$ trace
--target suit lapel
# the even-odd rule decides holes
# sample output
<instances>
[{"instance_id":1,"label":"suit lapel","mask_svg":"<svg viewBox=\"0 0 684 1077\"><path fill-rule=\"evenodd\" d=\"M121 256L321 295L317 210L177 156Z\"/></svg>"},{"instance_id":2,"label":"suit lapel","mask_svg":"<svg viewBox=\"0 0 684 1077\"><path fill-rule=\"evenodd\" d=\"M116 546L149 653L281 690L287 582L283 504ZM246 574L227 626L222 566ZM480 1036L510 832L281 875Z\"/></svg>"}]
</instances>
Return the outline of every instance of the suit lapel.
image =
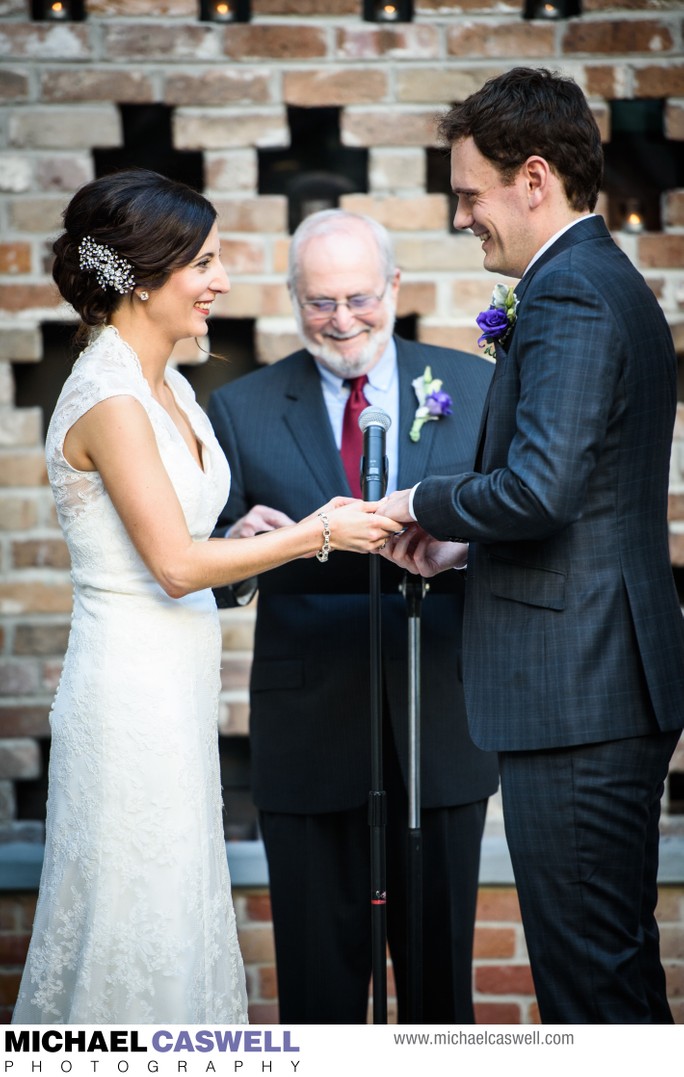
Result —
<instances>
[{"instance_id":1,"label":"suit lapel","mask_svg":"<svg viewBox=\"0 0 684 1077\"><path fill-rule=\"evenodd\" d=\"M610 234L602 218L597 215L586 220L580 221L567 230L542 254L514 288L515 293L519 302L518 317L524 316L523 301L525 293L532 279L540 268L562 252L577 243L590 240L610 238ZM497 344L496 348L497 356L496 367L484 405L478 438L475 469L480 471L483 452L489 406L494 385L503 368L508 355L508 350ZM509 336L507 340L509 347L512 342Z\"/></svg>"},{"instance_id":2,"label":"suit lapel","mask_svg":"<svg viewBox=\"0 0 684 1077\"><path fill-rule=\"evenodd\" d=\"M430 461L435 445L435 438L448 433L452 437L458 438L458 397L448 365L443 370L434 366L434 357L418 344L408 343L395 336L399 384L398 489L410 488L430 472ZM335 443L321 388L320 379L314 359L307 353L302 351L302 362L297 365L283 393L283 420L300 452L303 463L325 499L332 489L341 494L350 494L349 488L339 452ZM432 376L443 379L445 391L450 393L454 401L454 414L446 420L430 421L423 425L418 442L411 442L409 433L418 403L412 381L423 374L427 363L433 363Z\"/></svg>"},{"instance_id":3,"label":"suit lapel","mask_svg":"<svg viewBox=\"0 0 684 1077\"><path fill-rule=\"evenodd\" d=\"M351 495L339 452L335 443L321 387L320 378L315 362L308 353L302 352L303 361L294 370L293 375L285 389L283 403L283 419L300 451L304 466L308 469L323 498L328 499L331 491Z\"/></svg>"},{"instance_id":4,"label":"suit lapel","mask_svg":"<svg viewBox=\"0 0 684 1077\"><path fill-rule=\"evenodd\" d=\"M429 462L439 421L429 421L423 425L418 442L411 442L409 434L418 403L412 381L422 375L429 360L420 346L407 347L406 342L399 338L395 338L397 349L397 358L399 381L399 428L398 445L398 489L410 488L422 479L429 471ZM445 382L445 391L449 391L448 384L448 371L435 368L431 371L435 378L442 378Z\"/></svg>"},{"instance_id":5,"label":"suit lapel","mask_svg":"<svg viewBox=\"0 0 684 1077\"><path fill-rule=\"evenodd\" d=\"M489 386L483 407L477 439L476 443L477 447L475 457L474 470L479 471L481 470L483 452L487 423L489 407L495 383L500 376L504 368L505 363L508 357L508 351L501 345L497 343L495 346L496 356L496 361L494 365L494 371Z\"/></svg>"}]
</instances>

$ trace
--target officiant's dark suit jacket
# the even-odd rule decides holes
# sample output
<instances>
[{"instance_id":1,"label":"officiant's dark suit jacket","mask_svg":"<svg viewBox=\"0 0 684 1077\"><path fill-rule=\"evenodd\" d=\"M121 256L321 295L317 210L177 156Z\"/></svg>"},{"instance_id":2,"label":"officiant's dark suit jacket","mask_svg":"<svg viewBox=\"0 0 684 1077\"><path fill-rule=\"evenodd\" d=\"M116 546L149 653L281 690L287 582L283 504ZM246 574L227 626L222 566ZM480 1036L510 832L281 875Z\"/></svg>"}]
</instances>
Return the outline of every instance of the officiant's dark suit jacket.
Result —
<instances>
[{"instance_id":1,"label":"officiant's dark suit jacket","mask_svg":"<svg viewBox=\"0 0 684 1077\"><path fill-rule=\"evenodd\" d=\"M370 787L369 680L369 564L366 556L333 552L326 564L314 558L293 562L260 577L251 690L250 728L253 794L257 805L266 811L309 814L344 810L366 804ZM271 366L229 384L211 395L208 413L232 469L231 491L218 527L230 525L256 504L270 505L299 520L335 495L350 492L332 432L315 363L307 351L299 351ZM422 604L422 799L424 808L471 803L489 796L497 787L496 757L475 749L468 734L462 691L460 655L464 573L453 571L437 579ZM476 437L493 366L477 356L396 339L400 388L399 487L410 486L427 474L447 475L473 466ZM382 671L389 719L402 771L406 777L408 766L407 618L405 600L397 590L403 574L382 558ZM453 399L453 415L425 423L417 444L408 439L417 401L411 380L422 375L427 364Z\"/></svg>"},{"instance_id":2,"label":"officiant's dark suit jacket","mask_svg":"<svg viewBox=\"0 0 684 1077\"><path fill-rule=\"evenodd\" d=\"M480 435L477 470L422 482L413 503L419 522L435 537L470 540L464 658L466 699L473 739L482 747L507 751L579 745L684 726L684 627L671 571L666 524L670 451L676 404L676 362L671 335L656 299L612 239L600 216L573 225L527 272L515 289L519 302L517 321L498 358ZM573 319L558 315L572 303Z\"/></svg>"}]
</instances>

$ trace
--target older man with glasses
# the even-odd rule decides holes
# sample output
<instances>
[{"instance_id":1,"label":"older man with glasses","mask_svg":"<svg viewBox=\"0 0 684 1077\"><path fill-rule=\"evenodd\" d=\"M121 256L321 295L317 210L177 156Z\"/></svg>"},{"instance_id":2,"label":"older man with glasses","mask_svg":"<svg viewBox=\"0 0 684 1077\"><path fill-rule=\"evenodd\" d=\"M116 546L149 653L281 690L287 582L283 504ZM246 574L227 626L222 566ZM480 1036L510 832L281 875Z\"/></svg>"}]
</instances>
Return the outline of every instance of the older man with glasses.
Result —
<instances>
[{"instance_id":1,"label":"older man with glasses","mask_svg":"<svg viewBox=\"0 0 684 1077\"><path fill-rule=\"evenodd\" d=\"M267 855L276 949L280 1020L284 1023L363 1023L366 1019L371 968L370 849L367 801L371 786L368 559L336 551L324 565L314 558L294 563L260 578L251 695L252 784ZM359 495L359 465L362 447L357 414L370 403L382 407L393 420L387 434L388 491L413 485L428 473L447 475L470 466L492 365L473 355L404 340L393 334L400 279L388 233L373 219L333 209L308 216L292 236L288 284L304 350L221 388L210 399L209 415L232 468L232 492L218 525L237 539L291 523L334 494ZM423 929L422 1017L427 1022L473 1023L472 950L481 840L488 798L497 788L496 756L476 749L468 735L460 671L463 572L441 575L422 606L422 755ZM382 560L383 767L387 806L387 927L401 1022L407 1019L407 890L408 640L406 604L398 589L403 573ZM227 605L239 600L238 591L218 596Z\"/></svg>"}]
</instances>

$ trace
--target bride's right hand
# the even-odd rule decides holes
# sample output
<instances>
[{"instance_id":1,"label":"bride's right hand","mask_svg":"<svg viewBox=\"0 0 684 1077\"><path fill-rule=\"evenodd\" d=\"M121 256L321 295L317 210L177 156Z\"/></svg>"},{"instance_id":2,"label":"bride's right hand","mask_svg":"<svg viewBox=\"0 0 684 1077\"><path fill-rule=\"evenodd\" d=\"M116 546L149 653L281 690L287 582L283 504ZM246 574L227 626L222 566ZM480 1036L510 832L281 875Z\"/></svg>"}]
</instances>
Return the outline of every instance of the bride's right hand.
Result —
<instances>
[{"instance_id":1,"label":"bride's right hand","mask_svg":"<svg viewBox=\"0 0 684 1077\"><path fill-rule=\"evenodd\" d=\"M382 548L389 537L403 529L403 525L386 517L376 514L377 502L369 502L341 497L337 497L315 512L314 517L323 512L328 518L330 533L330 550L342 550L361 553L377 552Z\"/></svg>"}]
</instances>

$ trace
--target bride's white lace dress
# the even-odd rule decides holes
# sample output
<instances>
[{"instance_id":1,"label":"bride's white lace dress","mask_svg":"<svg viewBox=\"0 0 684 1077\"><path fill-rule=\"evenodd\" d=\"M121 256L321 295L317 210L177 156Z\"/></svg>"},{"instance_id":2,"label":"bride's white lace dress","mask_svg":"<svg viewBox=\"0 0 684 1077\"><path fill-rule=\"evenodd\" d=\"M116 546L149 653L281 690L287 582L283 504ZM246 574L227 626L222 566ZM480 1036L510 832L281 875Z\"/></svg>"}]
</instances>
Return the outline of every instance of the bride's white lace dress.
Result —
<instances>
[{"instance_id":1,"label":"bride's white lace dress","mask_svg":"<svg viewBox=\"0 0 684 1077\"><path fill-rule=\"evenodd\" d=\"M62 391L47 436L48 473L72 561L74 612L64 669L51 714L52 735L45 859L32 939L13 1023L242 1023L248 1019L244 974L238 945L223 835L217 736L221 640L217 612L211 590L171 600L153 579L130 541L97 473L76 472L61 453L67 429L99 400L117 395L134 396L144 406L194 540L206 540L227 497L230 470L186 379L171 369L166 379L202 446L203 470L198 466L169 416L153 398L136 356L111 327L106 327L80 356Z\"/></svg>"}]
</instances>

